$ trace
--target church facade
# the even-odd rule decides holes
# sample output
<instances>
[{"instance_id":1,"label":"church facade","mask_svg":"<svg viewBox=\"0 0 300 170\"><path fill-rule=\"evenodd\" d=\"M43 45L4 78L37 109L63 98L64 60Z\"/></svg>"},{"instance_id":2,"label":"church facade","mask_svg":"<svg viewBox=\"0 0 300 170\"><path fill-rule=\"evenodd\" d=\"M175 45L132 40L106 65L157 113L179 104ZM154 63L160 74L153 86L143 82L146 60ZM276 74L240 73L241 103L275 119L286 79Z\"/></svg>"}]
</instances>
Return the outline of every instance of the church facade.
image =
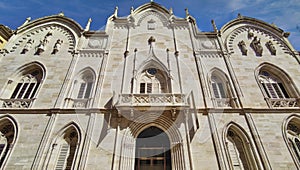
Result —
<instances>
[{"instance_id":1,"label":"church facade","mask_svg":"<svg viewBox=\"0 0 300 170\"><path fill-rule=\"evenodd\" d=\"M212 20L213 32L202 32L198 30L196 22L187 9L185 18L177 18L172 11L154 2L150 2L130 11L127 17L119 17L117 8L112 16L108 18L105 30L97 31L90 30L91 19L83 29L78 23L62 14L44 17L32 21L28 20L15 31L3 48L0 57L0 133L0 169L83 169L138 170L149 169L153 170L250 169L300 169L300 113L299 89L300 85L299 54L288 41L288 33L275 26L256 19L239 15L219 29Z\"/></svg>"}]
</instances>

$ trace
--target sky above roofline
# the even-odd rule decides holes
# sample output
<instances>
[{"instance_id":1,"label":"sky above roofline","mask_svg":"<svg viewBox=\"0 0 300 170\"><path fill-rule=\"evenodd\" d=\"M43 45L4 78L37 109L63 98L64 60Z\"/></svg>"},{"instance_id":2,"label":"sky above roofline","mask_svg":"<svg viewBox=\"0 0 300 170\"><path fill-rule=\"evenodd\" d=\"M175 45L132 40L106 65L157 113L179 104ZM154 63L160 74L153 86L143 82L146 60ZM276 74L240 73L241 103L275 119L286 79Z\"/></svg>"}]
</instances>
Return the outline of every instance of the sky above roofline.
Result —
<instances>
[{"instance_id":1,"label":"sky above roofline","mask_svg":"<svg viewBox=\"0 0 300 170\"><path fill-rule=\"evenodd\" d=\"M168 9L172 8L176 16L183 18L185 17L185 8L189 8L189 13L196 19L198 27L201 31L213 31L211 24L211 19L215 20L216 24L219 29L228 22L236 18L239 12L244 16L258 19L271 24L274 24L278 27L286 32L291 32L290 37L288 38L296 50L300 51L300 0L232 0L228 1L220 0L153 0ZM142 5L151 1L149 0L90 0L86 1L82 0L63 1L59 0L12 0L1 0L0 5L0 23L9 27L14 30L21 25L25 21L27 17L31 17L32 20L47 16L58 14L59 12L63 11L66 17L68 17L76 21L84 28L88 19L92 18L93 21L91 25L91 30L98 30L104 28L108 17L112 15L116 6L119 8L118 13L119 16L125 16L129 15L131 7L137 8Z\"/></svg>"}]
</instances>

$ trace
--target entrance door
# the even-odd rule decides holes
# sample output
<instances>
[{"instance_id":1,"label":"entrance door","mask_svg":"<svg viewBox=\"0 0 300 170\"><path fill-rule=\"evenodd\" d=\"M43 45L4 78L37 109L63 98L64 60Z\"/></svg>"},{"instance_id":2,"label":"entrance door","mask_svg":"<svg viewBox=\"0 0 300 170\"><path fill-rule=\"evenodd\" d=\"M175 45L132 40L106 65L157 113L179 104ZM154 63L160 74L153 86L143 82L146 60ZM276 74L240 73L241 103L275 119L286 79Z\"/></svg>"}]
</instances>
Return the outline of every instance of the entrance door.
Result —
<instances>
[{"instance_id":1,"label":"entrance door","mask_svg":"<svg viewBox=\"0 0 300 170\"><path fill-rule=\"evenodd\" d=\"M136 153L135 166L135 170L171 170L171 161L170 142L168 137L165 132L164 132L160 129L156 127L153 126L146 129L139 134L137 139L136 140Z\"/></svg>"}]
</instances>

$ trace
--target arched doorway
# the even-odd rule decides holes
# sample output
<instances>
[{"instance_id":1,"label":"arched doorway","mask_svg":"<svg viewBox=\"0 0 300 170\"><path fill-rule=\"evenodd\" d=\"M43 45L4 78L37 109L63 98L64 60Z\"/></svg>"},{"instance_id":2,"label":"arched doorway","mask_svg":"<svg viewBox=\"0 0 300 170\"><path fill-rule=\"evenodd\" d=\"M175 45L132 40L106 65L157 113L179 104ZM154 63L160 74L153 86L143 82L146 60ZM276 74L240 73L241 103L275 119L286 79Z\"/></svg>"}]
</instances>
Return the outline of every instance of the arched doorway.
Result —
<instances>
[{"instance_id":1,"label":"arched doorway","mask_svg":"<svg viewBox=\"0 0 300 170\"><path fill-rule=\"evenodd\" d=\"M136 151L135 156L136 154L135 163L135 170L171 170L171 158L170 145L170 141L166 133L157 127L152 126L142 131L138 136L136 140Z\"/></svg>"}]
</instances>

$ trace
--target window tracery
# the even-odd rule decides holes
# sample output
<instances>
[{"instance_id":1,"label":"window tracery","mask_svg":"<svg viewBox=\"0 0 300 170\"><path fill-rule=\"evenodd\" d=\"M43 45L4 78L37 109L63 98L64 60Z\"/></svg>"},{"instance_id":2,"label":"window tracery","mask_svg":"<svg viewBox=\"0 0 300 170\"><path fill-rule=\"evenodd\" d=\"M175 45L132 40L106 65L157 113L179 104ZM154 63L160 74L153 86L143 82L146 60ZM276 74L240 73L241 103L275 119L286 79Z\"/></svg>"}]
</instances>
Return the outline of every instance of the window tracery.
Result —
<instances>
[{"instance_id":1,"label":"window tracery","mask_svg":"<svg viewBox=\"0 0 300 170\"><path fill-rule=\"evenodd\" d=\"M264 65L264 67L261 67L258 73L258 82L264 95L266 100L268 103L270 107L297 107L298 105L298 97L295 87L290 79L284 72L280 70L275 67L271 67L267 65Z\"/></svg>"},{"instance_id":2,"label":"window tracery","mask_svg":"<svg viewBox=\"0 0 300 170\"><path fill-rule=\"evenodd\" d=\"M246 169L258 169L257 166L256 160L253 151L253 149L247 136L239 128L234 125L230 125L230 126L227 131L226 136L226 145L227 153L230 159L230 165L232 169Z\"/></svg>"},{"instance_id":3,"label":"window tracery","mask_svg":"<svg viewBox=\"0 0 300 170\"><path fill-rule=\"evenodd\" d=\"M164 76L161 71L155 68L148 68L142 72L140 77L138 91L142 94L149 94L153 93L155 94L164 93L168 93L167 88L168 90L166 78Z\"/></svg>"},{"instance_id":4,"label":"window tracery","mask_svg":"<svg viewBox=\"0 0 300 170\"><path fill-rule=\"evenodd\" d=\"M230 88L229 84L228 86L228 81L226 77L221 73L218 71L216 70L212 72L211 77L211 91L213 97L212 98L216 107L234 107L234 103Z\"/></svg>"}]
</instances>

